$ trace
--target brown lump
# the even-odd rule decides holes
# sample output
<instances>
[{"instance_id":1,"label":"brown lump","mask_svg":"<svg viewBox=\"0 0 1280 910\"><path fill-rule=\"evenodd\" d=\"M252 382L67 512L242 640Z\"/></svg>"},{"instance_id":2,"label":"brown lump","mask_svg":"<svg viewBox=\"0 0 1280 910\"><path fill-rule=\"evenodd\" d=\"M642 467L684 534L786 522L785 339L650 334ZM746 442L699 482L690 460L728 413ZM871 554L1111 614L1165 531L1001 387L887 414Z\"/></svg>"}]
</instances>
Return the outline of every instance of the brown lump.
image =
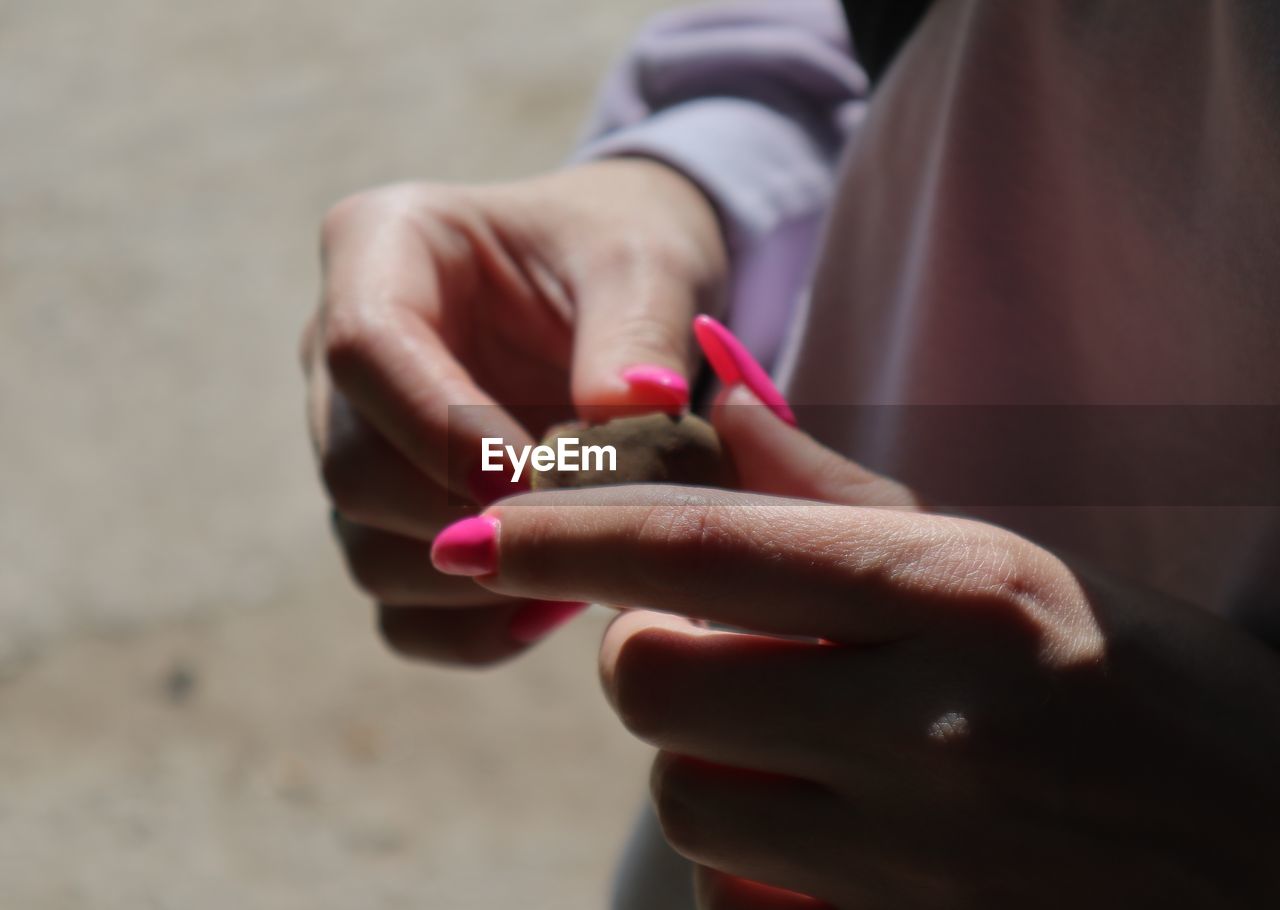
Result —
<instances>
[{"instance_id":1,"label":"brown lump","mask_svg":"<svg viewBox=\"0 0 1280 910\"><path fill-rule=\"evenodd\" d=\"M646 414L642 416L621 418L597 425L588 425L576 422L551 427L541 443L554 447L559 437L576 437L580 446L613 446L617 454L617 470L564 471L532 472L532 489L576 488L621 483L669 483L724 487L732 485L730 464L713 427L706 421L693 415Z\"/></svg>"}]
</instances>

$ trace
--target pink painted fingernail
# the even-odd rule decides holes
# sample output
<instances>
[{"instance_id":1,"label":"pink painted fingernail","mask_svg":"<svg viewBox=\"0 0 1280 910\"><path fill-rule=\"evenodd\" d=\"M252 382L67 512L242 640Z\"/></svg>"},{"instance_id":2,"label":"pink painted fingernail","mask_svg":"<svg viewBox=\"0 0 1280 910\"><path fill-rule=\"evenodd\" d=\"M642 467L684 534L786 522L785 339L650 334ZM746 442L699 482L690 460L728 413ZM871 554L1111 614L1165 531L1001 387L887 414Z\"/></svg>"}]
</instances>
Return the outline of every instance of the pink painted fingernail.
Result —
<instances>
[{"instance_id":1,"label":"pink painted fingernail","mask_svg":"<svg viewBox=\"0 0 1280 910\"><path fill-rule=\"evenodd\" d=\"M511 639L522 644L530 644L541 639L585 610L589 604L578 602L553 601L533 601L524 605L512 616L508 628L508 633Z\"/></svg>"},{"instance_id":2,"label":"pink painted fingernail","mask_svg":"<svg viewBox=\"0 0 1280 910\"><path fill-rule=\"evenodd\" d=\"M466 576L478 576L491 574L497 569L498 551L497 539L499 527L499 520L487 514L463 519L448 526L436 536L431 549L431 560L436 569L444 574Z\"/></svg>"},{"instance_id":3,"label":"pink painted fingernail","mask_svg":"<svg viewBox=\"0 0 1280 910\"><path fill-rule=\"evenodd\" d=\"M638 365L626 369L621 376L639 399L636 404L655 406L667 410L679 411L688 405L689 397L689 387L685 378L671 369L654 365Z\"/></svg>"},{"instance_id":4,"label":"pink painted fingernail","mask_svg":"<svg viewBox=\"0 0 1280 910\"><path fill-rule=\"evenodd\" d=\"M477 464L467 479L468 489L473 499L481 506L486 506L502 498L529 491L528 477L523 477L518 481L512 481L510 468L505 466L500 471L484 471L482 464Z\"/></svg>"},{"instance_id":5,"label":"pink painted fingernail","mask_svg":"<svg viewBox=\"0 0 1280 910\"><path fill-rule=\"evenodd\" d=\"M703 315L695 318L693 326L696 339L722 384L727 387L742 384L783 421L792 426L797 426L796 417L781 394L765 371L736 337L723 325L711 317Z\"/></svg>"}]
</instances>

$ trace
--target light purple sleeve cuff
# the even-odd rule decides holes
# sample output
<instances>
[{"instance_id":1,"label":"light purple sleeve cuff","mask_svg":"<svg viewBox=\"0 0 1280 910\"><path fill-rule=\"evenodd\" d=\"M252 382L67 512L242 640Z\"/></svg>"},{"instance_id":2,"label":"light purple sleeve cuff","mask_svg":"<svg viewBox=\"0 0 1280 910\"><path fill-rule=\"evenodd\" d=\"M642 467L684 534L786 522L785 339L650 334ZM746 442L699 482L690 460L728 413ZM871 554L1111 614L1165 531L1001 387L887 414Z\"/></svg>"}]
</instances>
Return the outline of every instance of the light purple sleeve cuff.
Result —
<instances>
[{"instance_id":1,"label":"light purple sleeve cuff","mask_svg":"<svg viewBox=\"0 0 1280 910\"><path fill-rule=\"evenodd\" d=\"M641 32L602 87L582 144L570 163L620 156L644 156L669 164L696 183L718 209L733 267L728 317L730 326L756 355L769 364L794 307L805 291L825 214L834 193L839 158L846 141L867 106L868 82L852 53L839 4L832 0L736 0L684 8L658 16Z\"/></svg>"},{"instance_id":2,"label":"light purple sleeve cuff","mask_svg":"<svg viewBox=\"0 0 1280 910\"><path fill-rule=\"evenodd\" d=\"M823 148L799 122L760 103L738 98L716 97L683 102L586 144L571 158L573 162L628 155L650 157L671 165L699 185L719 208L729 234L728 239L731 251L744 251L785 223L824 211L833 191L834 149Z\"/></svg>"},{"instance_id":3,"label":"light purple sleeve cuff","mask_svg":"<svg viewBox=\"0 0 1280 910\"><path fill-rule=\"evenodd\" d=\"M668 164L694 181L718 208L734 270L725 320L752 353L767 366L773 363L795 306L805 291L819 241L821 226L833 193L839 148L817 142L812 132L795 119L754 101L723 96L686 101L585 144L572 156L571 163L629 155L652 158ZM845 126L851 127L861 114L864 101L851 101L844 112Z\"/></svg>"}]
</instances>

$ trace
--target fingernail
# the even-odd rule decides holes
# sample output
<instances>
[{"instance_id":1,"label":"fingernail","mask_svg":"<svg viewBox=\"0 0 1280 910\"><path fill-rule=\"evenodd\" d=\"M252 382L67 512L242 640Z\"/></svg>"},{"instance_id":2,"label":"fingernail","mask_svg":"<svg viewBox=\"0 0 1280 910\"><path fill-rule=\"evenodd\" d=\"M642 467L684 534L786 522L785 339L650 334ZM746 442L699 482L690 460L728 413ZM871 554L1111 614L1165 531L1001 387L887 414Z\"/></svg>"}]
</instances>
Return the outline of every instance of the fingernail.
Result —
<instances>
[{"instance_id":1,"label":"fingernail","mask_svg":"<svg viewBox=\"0 0 1280 910\"><path fill-rule=\"evenodd\" d=\"M520 644L530 644L541 639L585 610L589 604L578 602L552 601L533 601L524 605L512 616L508 628L509 637Z\"/></svg>"},{"instance_id":2,"label":"fingernail","mask_svg":"<svg viewBox=\"0 0 1280 910\"><path fill-rule=\"evenodd\" d=\"M436 536L431 549L431 560L436 569L444 574L466 576L478 576L491 574L497 569L498 555L497 538L499 526L499 520L486 514L461 520L447 527Z\"/></svg>"},{"instance_id":3,"label":"fingernail","mask_svg":"<svg viewBox=\"0 0 1280 910\"><path fill-rule=\"evenodd\" d=\"M529 482L526 476L517 481L513 481L511 469L505 466L499 471L485 471L479 463L471 472L467 480L468 489L473 499L481 506L486 506L505 497L529 491Z\"/></svg>"},{"instance_id":4,"label":"fingernail","mask_svg":"<svg viewBox=\"0 0 1280 910\"><path fill-rule=\"evenodd\" d=\"M796 417L779 391L765 371L736 337L724 326L713 318L704 315L696 317L693 325L695 336L704 354L723 385L729 387L741 383L779 418L793 427L797 425Z\"/></svg>"},{"instance_id":5,"label":"fingernail","mask_svg":"<svg viewBox=\"0 0 1280 910\"><path fill-rule=\"evenodd\" d=\"M668 410L678 411L687 406L689 399L689 387L685 378L671 369L654 365L637 365L627 369L622 373L622 377L639 400L634 403L659 407Z\"/></svg>"}]
</instances>

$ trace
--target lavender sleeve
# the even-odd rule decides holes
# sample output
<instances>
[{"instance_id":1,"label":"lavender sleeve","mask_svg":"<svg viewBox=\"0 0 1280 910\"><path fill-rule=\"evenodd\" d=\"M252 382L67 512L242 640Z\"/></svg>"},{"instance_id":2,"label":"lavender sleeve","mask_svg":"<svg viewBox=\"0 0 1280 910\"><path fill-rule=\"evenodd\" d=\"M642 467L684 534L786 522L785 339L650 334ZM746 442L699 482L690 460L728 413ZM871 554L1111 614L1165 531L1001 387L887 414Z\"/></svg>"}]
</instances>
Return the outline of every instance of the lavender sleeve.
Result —
<instances>
[{"instance_id":1,"label":"lavender sleeve","mask_svg":"<svg viewBox=\"0 0 1280 910\"><path fill-rule=\"evenodd\" d=\"M719 208L734 266L729 323L753 352L767 363L773 360L791 310L806 284L821 223L832 196L839 154L865 107L869 82L852 55L840 7L834 0L747 0L705 5L663 14L646 26L604 84L575 161L622 155L642 155L664 161L697 182Z\"/></svg>"}]
</instances>

